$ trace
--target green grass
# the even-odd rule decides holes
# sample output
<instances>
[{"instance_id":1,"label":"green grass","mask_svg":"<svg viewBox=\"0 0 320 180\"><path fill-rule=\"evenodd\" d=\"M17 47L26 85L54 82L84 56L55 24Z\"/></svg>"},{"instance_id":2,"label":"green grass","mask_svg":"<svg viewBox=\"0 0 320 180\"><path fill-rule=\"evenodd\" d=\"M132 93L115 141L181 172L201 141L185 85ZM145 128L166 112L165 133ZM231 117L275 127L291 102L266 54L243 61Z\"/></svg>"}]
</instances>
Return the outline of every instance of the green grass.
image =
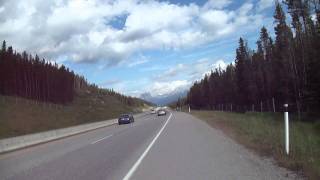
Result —
<instances>
[{"instance_id":1,"label":"green grass","mask_svg":"<svg viewBox=\"0 0 320 180\"><path fill-rule=\"evenodd\" d=\"M310 179L320 179L320 123L309 123L298 121L290 121L290 154L288 157L284 151L284 126L283 115L280 113L245 113L243 114L237 113L210 111L192 111L192 114L207 122L211 126L221 129L237 141L251 149L253 149L261 155L272 156L278 161L280 165L296 171L302 172Z\"/></svg>"},{"instance_id":2,"label":"green grass","mask_svg":"<svg viewBox=\"0 0 320 180\"><path fill-rule=\"evenodd\" d=\"M101 95L94 93L82 92L84 93L79 93L71 104L65 105L45 104L25 99L5 96L0 96L0 139L4 138L17 136L32 133L61 128L92 122L110 119L118 117L120 113L134 112L132 113L141 111L142 107L136 107L128 106L122 103L116 98L114 96L106 95Z\"/></svg>"}]
</instances>

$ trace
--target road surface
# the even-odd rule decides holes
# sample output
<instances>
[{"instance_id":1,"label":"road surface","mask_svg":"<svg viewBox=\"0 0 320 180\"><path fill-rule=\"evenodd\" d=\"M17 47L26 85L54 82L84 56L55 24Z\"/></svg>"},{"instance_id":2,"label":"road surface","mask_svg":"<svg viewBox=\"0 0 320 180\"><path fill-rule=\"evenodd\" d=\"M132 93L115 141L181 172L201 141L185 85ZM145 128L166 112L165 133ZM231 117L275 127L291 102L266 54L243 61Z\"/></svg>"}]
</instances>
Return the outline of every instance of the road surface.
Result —
<instances>
[{"instance_id":1,"label":"road surface","mask_svg":"<svg viewBox=\"0 0 320 180\"><path fill-rule=\"evenodd\" d=\"M0 155L0 179L18 180L35 179L83 180L87 179L94 180L102 179L121 180L133 179L140 180L180 179L185 180L224 180L242 179L246 180L255 179L299 179L295 174L274 164L272 160L259 157L233 141L218 130L210 127L203 122L188 114L180 112L171 112L164 116L159 117L153 114L147 114L135 119L135 123L124 125L115 125L39 145Z\"/></svg>"}]
</instances>

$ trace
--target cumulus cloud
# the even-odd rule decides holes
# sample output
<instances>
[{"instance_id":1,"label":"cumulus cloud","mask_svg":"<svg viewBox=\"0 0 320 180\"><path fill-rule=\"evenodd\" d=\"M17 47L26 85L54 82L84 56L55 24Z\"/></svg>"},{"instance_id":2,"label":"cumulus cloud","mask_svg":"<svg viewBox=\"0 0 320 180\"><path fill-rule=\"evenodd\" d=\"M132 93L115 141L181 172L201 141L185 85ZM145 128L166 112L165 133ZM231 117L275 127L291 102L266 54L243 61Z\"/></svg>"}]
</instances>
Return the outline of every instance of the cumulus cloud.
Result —
<instances>
[{"instance_id":1,"label":"cumulus cloud","mask_svg":"<svg viewBox=\"0 0 320 180\"><path fill-rule=\"evenodd\" d=\"M171 94L175 92L180 92L183 90L187 90L190 86L190 82L186 80L173 80L175 81L157 82L153 82L151 86L147 88L151 95L155 97L156 96L161 96Z\"/></svg>"},{"instance_id":2,"label":"cumulus cloud","mask_svg":"<svg viewBox=\"0 0 320 180\"><path fill-rule=\"evenodd\" d=\"M54 1L30 0L18 0L13 3L9 1L0 1L0 36L20 51L26 50L32 53L38 53L42 56L55 60L70 60L76 62L88 62L105 61L108 67L130 60L131 55L144 50L178 49L191 47L213 41L232 34L240 29L244 31L251 26L256 26L261 20L263 16L252 14L252 4L246 3L236 10L231 10L226 8L231 4L231 0L211 0L201 6L192 3L188 5L171 4L170 2L161 2L153 0L146 1L142 0L110 0L106 1L96 0L71 0L67 1L59 0ZM115 19L123 21L123 25L119 27L113 24ZM259 4L267 4L265 0L261 0Z\"/></svg>"},{"instance_id":3,"label":"cumulus cloud","mask_svg":"<svg viewBox=\"0 0 320 180\"><path fill-rule=\"evenodd\" d=\"M222 59L220 59L216 61L213 65L215 69L217 69L222 68L220 69L225 70L227 66L226 62Z\"/></svg>"},{"instance_id":4,"label":"cumulus cloud","mask_svg":"<svg viewBox=\"0 0 320 180\"><path fill-rule=\"evenodd\" d=\"M203 58L191 63L186 63L184 64L180 63L170 68L162 73L155 76L150 79L155 82L166 82L171 81L178 78L183 77L189 81L187 82L193 82L200 79L204 77L205 74L210 74L211 70L213 70L220 67L221 69L225 69L227 65L227 63L222 59L215 60L211 60L206 58Z\"/></svg>"},{"instance_id":5,"label":"cumulus cloud","mask_svg":"<svg viewBox=\"0 0 320 180\"><path fill-rule=\"evenodd\" d=\"M190 65L190 67L192 67L188 73L189 79L193 82L202 78L206 73L210 73L213 68L214 70L214 63L213 61L206 58L202 58L204 59L200 59Z\"/></svg>"},{"instance_id":6,"label":"cumulus cloud","mask_svg":"<svg viewBox=\"0 0 320 180\"><path fill-rule=\"evenodd\" d=\"M144 64L150 61L147 57L141 54L139 54L139 56L134 60L127 64L128 67L134 67L139 65Z\"/></svg>"},{"instance_id":7,"label":"cumulus cloud","mask_svg":"<svg viewBox=\"0 0 320 180\"><path fill-rule=\"evenodd\" d=\"M152 77L153 80L158 81L168 81L168 80L173 78L179 74L189 69L188 65L180 63L172 67L160 74L155 75L157 76Z\"/></svg>"},{"instance_id":8,"label":"cumulus cloud","mask_svg":"<svg viewBox=\"0 0 320 180\"><path fill-rule=\"evenodd\" d=\"M258 3L258 10L261 11L271 7L274 5L274 0L260 0Z\"/></svg>"},{"instance_id":9,"label":"cumulus cloud","mask_svg":"<svg viewBox=\"0 0 320 180\"><path fill-rule=\"evenodd\" d=\"M216 61L211 60L204 58L191 63L186 63L184 64L180 63L170 68L162 73L151 78L152 84L147 87L145 92L150 93L154 97L172 94L188 90L192 84L194 82L204 77L205 74L211 72L211 70L217 67L225 68L226 64L224 60L220 59Z\"/></svg>"},{"instance_id":10,"label":"cumulus cloud","mask_svg":"<svg viewBox=\"0 0 320 180\"><path fill-rule=\"evenodd\" d=\"M208 0L204 6L205 9L215 8L220 9L226 7L231 4L231 0L209 0L209 2Z\"/></svg>"},{"instance_id":11,"label":"cumulus cloud","mask_svg":"<svg viewBox=\"0 0 320 180\"><path fill-rule=\"evenodd\" d=\"M196 74L200 74L202 75L200 77L198 76L199 77L195 80L199 80L201 79L206 75L210 75L212 70L213 72L216 68L217 69L225 70L227 66L227 63L222 59L220 59L218 60L210 66L208 66L212 69L204 69L204 71L198 73L194 73Z\"/></svg>"},{"instance_id":12,"label":"cumulus cloud","mask_svg":"<svg viewBox=\"0 0 320 180\"><path fill-rule=\"evenodd\" d=\"M133 62L129 64L128 63L128 67L132 67L142 64L149 62L149 60L145 59L140 59L142 60L138 60Z\"/></svg>"}]
</instances>

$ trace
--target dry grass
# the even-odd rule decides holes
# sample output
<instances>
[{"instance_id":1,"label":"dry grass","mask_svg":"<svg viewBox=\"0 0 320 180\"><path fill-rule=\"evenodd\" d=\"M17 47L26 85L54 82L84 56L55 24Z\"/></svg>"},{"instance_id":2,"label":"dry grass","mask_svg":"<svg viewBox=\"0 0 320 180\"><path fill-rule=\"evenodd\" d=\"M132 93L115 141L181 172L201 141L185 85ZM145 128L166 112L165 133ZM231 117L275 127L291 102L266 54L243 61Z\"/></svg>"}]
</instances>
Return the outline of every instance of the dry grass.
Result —
<instances>
[{"instance_id":1,"label":"dry grass","mask_svg":"<svg viewBox=\"0 0 320 180\"><path fill-rule=\"evenodd\" d=\"M138 112L140 108L127 106L120 102L119 100L112 96L100 96L96 94L81 93L83 94L78 94L73 103L64 106L62 105L48 104L38 103L27 99L11 97L0 96L0 139L37 132L60 128L86 123L116 118L119 114L129 112Z\"/></svg>"},{"instance_id":2,"label":"dry grass","mask_svg":"<svg viewBox=\"0 0 320 180\"><path fill-rule=\"evenodd\" d=\"M227 134L240 143L262 155L271 156L275 158L279 163L280 165L304 174L309 179L320 179L320 123L308 123L296 121L290 121L290 155L287 156L284 151L284 126L282 113L247 113L241 114L237 113L210 111L193 111L192 114L205 121L210 125L216 128L222 129Z\"/></svg>"}]
</instances>

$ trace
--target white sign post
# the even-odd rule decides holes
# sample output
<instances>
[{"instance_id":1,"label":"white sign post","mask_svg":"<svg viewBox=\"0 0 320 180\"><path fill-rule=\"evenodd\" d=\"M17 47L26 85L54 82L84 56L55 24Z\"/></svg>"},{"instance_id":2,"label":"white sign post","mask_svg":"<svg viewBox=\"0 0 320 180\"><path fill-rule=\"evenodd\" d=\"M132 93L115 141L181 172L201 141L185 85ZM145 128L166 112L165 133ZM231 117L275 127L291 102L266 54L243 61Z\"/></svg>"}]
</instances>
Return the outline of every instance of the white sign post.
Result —
<instances>
[{"instance_id":1,"label":"white sign post","mask_svg":"<svg viewBox=\"0 0 320 180\"><path fill-rule=\"evenodd\" d=\"M189 106L189 114L191 112L190 105Z\"/></svg>"},{"instance_id":2,"label":"white sign post","mask_svg":"<svg viewBox=\"0 0 320 180\"><path fill-rule=\"evenodd\" d=\"M289 153L289 121L288 108L288 104L284 104L285 110L284 114L285 132L285 149L287 156Z\"/></svg>"}]
</instances>

